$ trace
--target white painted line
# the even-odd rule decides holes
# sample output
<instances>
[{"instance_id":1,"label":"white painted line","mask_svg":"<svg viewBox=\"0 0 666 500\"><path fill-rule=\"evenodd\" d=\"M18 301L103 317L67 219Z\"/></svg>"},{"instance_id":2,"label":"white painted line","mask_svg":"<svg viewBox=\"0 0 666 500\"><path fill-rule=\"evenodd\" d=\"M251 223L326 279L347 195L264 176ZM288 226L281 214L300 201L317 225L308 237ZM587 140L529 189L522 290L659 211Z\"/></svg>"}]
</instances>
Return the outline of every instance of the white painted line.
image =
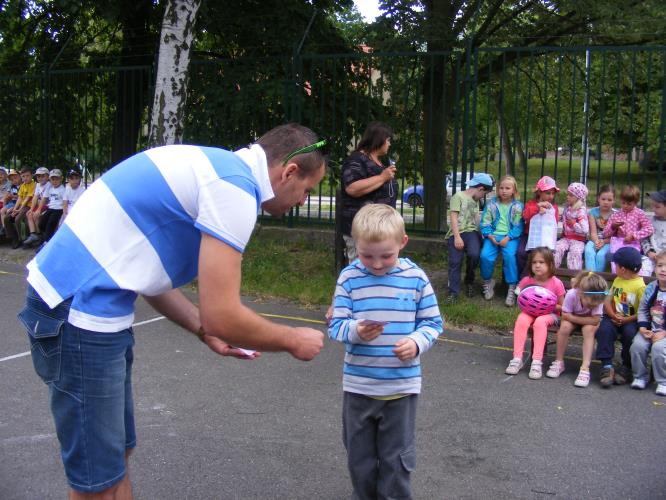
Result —
<instances>
[{"instance_id":1,"label":"white painted line","mask_svg":"<svg viewBox=\"0 0 666 500\"><path fill-rule=\"evenodd\" d=\"M27 356L30 355L30 351L25 352L9 356L2 358L0 358L0 362L8 361L9 360ZM164 315L154 318L133 324L132 326L135 327L165 319Z\"/></svg>"}]
</instances>

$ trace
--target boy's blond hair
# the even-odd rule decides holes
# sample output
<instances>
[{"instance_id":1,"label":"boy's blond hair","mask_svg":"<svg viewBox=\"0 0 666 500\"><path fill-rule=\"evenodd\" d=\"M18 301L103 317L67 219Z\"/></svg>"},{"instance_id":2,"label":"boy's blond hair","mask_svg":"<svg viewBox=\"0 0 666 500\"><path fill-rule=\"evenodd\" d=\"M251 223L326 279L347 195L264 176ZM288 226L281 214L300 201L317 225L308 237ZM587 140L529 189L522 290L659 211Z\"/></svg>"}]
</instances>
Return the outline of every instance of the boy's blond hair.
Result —
<instances>
[{"instance_id":1,"label":"boy's blond hair","mask_svg":"<svg viewBox=\"0 0 666 500\"><path fill-rule=\"evenodd\" d=\"M367 204L360 209L355 216L352 223L351 234L354 241L377 242L391 239L401 243L405 235L405 228L404 221L400 213L389 205L381 204Z\"/></svg>"}]
</instances>

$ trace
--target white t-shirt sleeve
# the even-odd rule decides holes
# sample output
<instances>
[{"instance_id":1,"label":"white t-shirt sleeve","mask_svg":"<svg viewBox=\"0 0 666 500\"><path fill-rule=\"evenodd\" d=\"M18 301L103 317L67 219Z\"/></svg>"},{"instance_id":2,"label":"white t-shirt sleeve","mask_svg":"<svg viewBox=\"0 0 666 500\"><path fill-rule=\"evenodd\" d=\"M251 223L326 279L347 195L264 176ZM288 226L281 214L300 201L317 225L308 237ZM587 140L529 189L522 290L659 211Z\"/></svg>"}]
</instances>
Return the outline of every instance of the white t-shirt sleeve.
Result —
<instances>
[{"instance_id":1,"label":"white t-shirt sleeve","mask_svg":"<svg viewBox=\"0 0 666 500\"><path fill-rule=\"evenodd\" d=\"M198 198L198 215L194 225L201 230L225 242L240 252L243 252L254 228L258 211L256 197L248 191L252 191L253 186L249 180L240 177L229 180L218 179L205 185L200 188ZM239 184L234 184L235 180Z\"/></svg>"}]
</instances>

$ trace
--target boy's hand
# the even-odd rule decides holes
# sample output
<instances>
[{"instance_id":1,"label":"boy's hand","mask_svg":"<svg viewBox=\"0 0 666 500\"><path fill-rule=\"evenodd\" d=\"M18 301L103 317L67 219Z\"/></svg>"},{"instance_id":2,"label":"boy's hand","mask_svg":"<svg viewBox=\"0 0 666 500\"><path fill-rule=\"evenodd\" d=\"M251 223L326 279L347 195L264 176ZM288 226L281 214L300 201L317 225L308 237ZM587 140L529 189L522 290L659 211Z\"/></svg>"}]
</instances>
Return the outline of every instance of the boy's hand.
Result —
<instances>
[{"instance_id":1,"label":"boy's hand","mask_svg":"<svg viewBox=\"0 0 666 500\"><path fill-rule=\"evenodd\" d=\"M646 254L649 259L653 261L657 260L656 259L656 252L652 251L651 251Z\"/></svg>"},{"instance_id":2,"label":"boy's hand","mask_svg":"<svg viewBox=\"0 0 666 500\"><path fill-rule=\"evenodd\" d=\"M395 343L395 348L392 350L401 361L407 361L412 359L416 357L418 353L418 347L416 343L413 339L409 338L404 338Z\"/></svg>"},{"instance_id":3,"label":"boy's hand","mask_svg":"<svg viewBox=\"0 0 666 500\"><path fill-rule=\"evenodd\" d=\"M665 338L666 338L666 331L662 330L659 330L655 332L652 332L652 338L651 336L652 343L654 343Z\"/></svg>"},{"instance_id":4,"label":"boy's hand","mask_svg":"<svg viewBox=\"0 0 666 500\"><path fill-rule=\"evenodd\" d=\"M644 338L648 340L652 338L653 336L653 332L643 327L642 326L639 330L639 332Z\"/></svg>"},{"instance_id":5,"label":"boy's hand","mask_svg":"<svg viewBox=\"0 0 666 500\"><path fill-rule=\"evenodd\" d=\"M464 248L464 243L463 239L459 236L454 236L454 245L457 250L463 250Z\"/></svg>"},{"instance_id":6,"label":"boy's hand","mask_svg":"<svg viewBox=\"0 0 666 500\"><path fill-rule=\"evenodd\" d=\"M384 326L380 324L375 324L365 325L357 324L357 332L359 336L363 341L368 342L372 341L383 333Z\"/></svg>"}]
</instances>

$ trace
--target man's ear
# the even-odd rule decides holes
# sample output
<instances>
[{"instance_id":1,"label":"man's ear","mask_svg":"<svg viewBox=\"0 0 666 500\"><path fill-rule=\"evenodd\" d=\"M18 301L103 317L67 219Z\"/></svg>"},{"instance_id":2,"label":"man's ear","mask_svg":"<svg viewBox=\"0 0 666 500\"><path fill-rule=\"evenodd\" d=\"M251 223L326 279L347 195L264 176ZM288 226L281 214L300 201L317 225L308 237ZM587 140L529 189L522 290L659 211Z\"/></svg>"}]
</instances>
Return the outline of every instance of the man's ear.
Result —
<instances>
[{"instance_id":1,"label":"man's ear","mask_svg":"<svg viewBox=\"0 0 666 500\"><path fill-rule=\"evenodd\" d=\"M292 177L298 175L299 171L299 169L298 165L294 162L290 162L285 166L283 167L282 174L281 173L282 180L287 180Z\"/></svg>"}]
</instances>

